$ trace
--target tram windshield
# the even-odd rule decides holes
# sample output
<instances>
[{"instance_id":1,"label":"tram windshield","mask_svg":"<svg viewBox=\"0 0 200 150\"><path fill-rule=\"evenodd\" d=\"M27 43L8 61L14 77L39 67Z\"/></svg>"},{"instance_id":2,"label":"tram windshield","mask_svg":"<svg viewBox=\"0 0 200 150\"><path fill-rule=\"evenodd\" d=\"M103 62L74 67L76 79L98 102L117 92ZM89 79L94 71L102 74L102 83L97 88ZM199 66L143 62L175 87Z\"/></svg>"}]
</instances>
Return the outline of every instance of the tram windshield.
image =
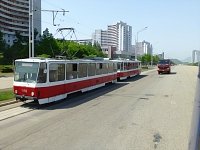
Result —
<instances>
[{"instance_id":1,"label":"tram windshield","mask_svg":"<svg viewBox=\"0 0 200 150\"><path fill-rule=\"evenodd\" d=\"M37 62L15 62L15 68L14 81L21 82L36 83L37 79L38 71L39 67L39 63Z\"/></svg>"}]
</instances>

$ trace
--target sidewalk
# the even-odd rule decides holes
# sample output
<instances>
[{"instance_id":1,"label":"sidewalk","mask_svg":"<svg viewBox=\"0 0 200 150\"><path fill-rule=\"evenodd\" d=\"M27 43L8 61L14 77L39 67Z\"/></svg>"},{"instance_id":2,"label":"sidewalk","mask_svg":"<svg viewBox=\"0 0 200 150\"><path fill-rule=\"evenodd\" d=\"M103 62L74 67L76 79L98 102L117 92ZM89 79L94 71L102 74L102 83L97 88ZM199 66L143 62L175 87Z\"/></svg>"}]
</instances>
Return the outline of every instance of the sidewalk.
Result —
<instances>
[{"instance_id":1,"label":"sidewalk","mask_svg":"<svg viewBox=\"0 0 200 150\"><path fill-rule=\"evenodd\" d=\"M9 90L13 88L13 77L9 76L0 76L0 91L5 91ZM5 101L0 101L0 107L3 106L11 104L18 102L13 98L14 99L10 99Z\"/></svg>"},{"instance_id":2,"label":"sidewalk","mask_svg":"<svg viewBox=\"0 0 200 150\"><path fill-rule=\"evenodd\" d=\"M0 89L6 89L14 87L13 86L13 77L0 77Z\"/></svg>"}]
</instances>

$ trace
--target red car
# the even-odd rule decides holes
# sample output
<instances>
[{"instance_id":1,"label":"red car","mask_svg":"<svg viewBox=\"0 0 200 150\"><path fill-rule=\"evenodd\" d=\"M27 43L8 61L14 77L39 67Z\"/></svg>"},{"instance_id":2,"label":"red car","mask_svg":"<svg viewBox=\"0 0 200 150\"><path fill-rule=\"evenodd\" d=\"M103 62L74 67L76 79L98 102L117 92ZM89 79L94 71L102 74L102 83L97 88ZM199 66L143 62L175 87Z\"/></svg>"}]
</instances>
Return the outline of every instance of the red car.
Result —
<instances>
[{"instance_id":1,"label":"red car","mask_svg":"<svg viewBox=\"0 0 200 150\"><path fill-rule=\"evenodd\" d=\"M157 69L159 75L161 73L166 73L170 74L171 72L171 61L168 59L162 59L164 60L160 60L157 66L158 66L158 71Z\"/></svg>"}]
</instances>

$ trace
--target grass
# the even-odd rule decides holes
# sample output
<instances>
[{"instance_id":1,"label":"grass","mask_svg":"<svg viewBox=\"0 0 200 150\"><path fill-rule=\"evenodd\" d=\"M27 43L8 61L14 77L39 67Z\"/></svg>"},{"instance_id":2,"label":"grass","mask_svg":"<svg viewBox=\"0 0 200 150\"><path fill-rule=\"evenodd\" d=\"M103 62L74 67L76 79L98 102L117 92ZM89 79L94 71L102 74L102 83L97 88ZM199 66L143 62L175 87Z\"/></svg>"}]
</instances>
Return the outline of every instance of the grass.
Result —
<instances>
[{"instance_id":1,"label":"grass","mask_svg":"<svg viewBox=\"0 0 200 150\"><path fill-rule=\"evenodd\" d=\"M5 90L0 90L0 102L7 100L13 99L14 98L14 94L12 89L3 89Z\"/></svg>"}]
</instances>

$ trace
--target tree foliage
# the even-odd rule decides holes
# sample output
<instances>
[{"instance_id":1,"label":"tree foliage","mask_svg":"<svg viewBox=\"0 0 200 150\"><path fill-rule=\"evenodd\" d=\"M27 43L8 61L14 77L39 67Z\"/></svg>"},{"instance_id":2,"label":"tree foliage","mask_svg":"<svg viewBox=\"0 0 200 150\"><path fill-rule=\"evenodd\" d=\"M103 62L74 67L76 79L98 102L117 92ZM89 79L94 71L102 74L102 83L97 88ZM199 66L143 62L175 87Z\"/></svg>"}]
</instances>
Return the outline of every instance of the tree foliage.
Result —
<instances>
[{"instance_id":1,"label":"tree foliage","mask_svg":"<svg viewBox=\"0 0 200 150\"><path fill-rule=\"evenodd\" d=\"M11 46L7 48L6 49L3 53L4 60L2 61L6 64L12 64L15 59L23 58L27 58L28 56L28 42L27 38L24 37L19 34L21 33L16 32L15 34L16 38L12 46Z\"/></svg>"},{"instance_id":2,"label":"tree foliage","mask_svg":"<svg viewBox=\"0 0 200 150\"><path fill-rule=\"evenodd\" d=\"M49 28L45 29L42 36L39 36L40 38L39 39L41 40L37 41L35 39L35 56L38 57L54 57L57 55L66 56L66 58L71 59L83 58L94 57L107 57L103 53L99 44L97 43L93 45L91 43L87 44L80 44L76 42L72 41L62 40L55 39L51 33L50 33L48 29ZM29 52L28 48L29 48L28 42L28 38L22 36L18 33L16 33L16 40L15 40L13 45L9 47L6 48L3 52L4 62L7 64L12 64L12 63L15 59L22 58L26 58L29 56ZM2 50L4 46L1 41L2 37L2 35L0 32L0 49L2 46ZM38 37L38 32L35 29L34 34L35 38Z\"/></svg>"},{"instance_id":3,"label":"tree foliage","mask_svg":"<svg viewBox=\"0 0 200 150\"><path fill-rule=\"evenodd\" d=\"M154 65L158 63L159 59L159 57L157 55L153 56L149 54L145 54L143 55L138 57L138 61L139 59L142 63L142 65L150 65L151 64L151 60Z\"/></svg>"},{"instance_id":4,"label":"tree foliage","mask_svg":"<svg viewBox=\"0 0 200 150\"><path fill-rule=\"evenodd\" d=\"M37 43L35 47L35 56L38 56L44 54L49 55L51 57L56 57L54 56L59 54L59 49L55 39L53 37L51 33L50 34L48 29L44 29L46 30L44 31L42 37L41 35L41 40L38 42Z\"/></svg>"},{"instance_id":5,"label":"tree foliage","mask_svg":"<svg viewBox=\"0 0 200 150\"><path fill-rule=\"evenodd\" d=\"M0 53L4 52L6 47L6 46L5 42L3 38L3 34L0 30Z\"/></svg>"}]
</instances>

